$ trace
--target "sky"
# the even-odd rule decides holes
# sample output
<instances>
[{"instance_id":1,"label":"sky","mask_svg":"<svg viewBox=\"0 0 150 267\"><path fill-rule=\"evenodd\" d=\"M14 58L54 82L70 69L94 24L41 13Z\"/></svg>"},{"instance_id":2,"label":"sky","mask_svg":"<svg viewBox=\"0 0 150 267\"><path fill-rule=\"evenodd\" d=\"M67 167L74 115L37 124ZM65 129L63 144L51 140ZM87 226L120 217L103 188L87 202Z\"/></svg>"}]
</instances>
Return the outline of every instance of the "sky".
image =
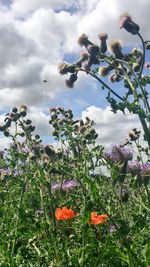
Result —
<instances>
[{"instance_id":1,"label":"sky","mask_svg":"<svg viewBox=\"0 0 150 267\"><path fill-rule=\"evenodd\" d=\"M99 142L105 145L122 142L127 136L128 131L135 127L139 127L138 121L135 115L128 114L124 115L122 113L114 114L111 111L105 98L106 94L95 80L84 73L80 74L75 86L71 89L67 88L65 84L66 77L61 76L58 72L58 64L64 61L72 63L78 56L82 49L77 42L78 37L83 33L87 34L92 42L99 44L98 35L101 32L108 32L109 40L118 38L122 40L124 47L138 47L140 43L138 38L128 33L124 30L120 30L118 26L118 17L124 12L128 11L135 22L139 25L142 35L145 40L149 40L149 20L150 0L139 1L135 0L29 0L0 0L0 34L1 38L0 43L0 122L4 118L3 114L9 112L12 107L23 104L27 105L29 115L36 127L36 132L42 136L45 143L51 142L50 136L52 131L48 123L49 119L49 108L57 106L62 106L67 109L72 108L75 117L82 118L88 116L95 121L97 131L99 134ZM6 146L7 140L0 133L0 148ZM121 93L122 87L116 89ZM47 83L42 82L47 79Z\"/></svg>"}]
</instances>

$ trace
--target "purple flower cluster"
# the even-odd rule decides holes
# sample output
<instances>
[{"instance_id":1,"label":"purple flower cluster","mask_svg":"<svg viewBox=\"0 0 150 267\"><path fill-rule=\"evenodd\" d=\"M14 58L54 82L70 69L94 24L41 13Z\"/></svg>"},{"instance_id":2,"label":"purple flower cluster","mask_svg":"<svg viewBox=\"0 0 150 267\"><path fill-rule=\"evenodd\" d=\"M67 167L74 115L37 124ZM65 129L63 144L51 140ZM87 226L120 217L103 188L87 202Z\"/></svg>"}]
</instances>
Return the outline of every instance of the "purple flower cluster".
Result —
<instances>
[{"instance_id":1,"label":"purple flower cluster","mask_svg":"<svg viewBox=\"0 0 150 267\"><path fill-rule=\"evenodd\" d=\"M76 180L66 180L64 181L62 182L64 183L56 183L52 184L51 189L55 191L56 190L57 190L61 189L65 191L69 189L71 189L80 185L79 184Z\"/></svg>"},{"instance_id":2,"label":"purple flower cluster","mask_svg":"<svg viewBox=\"0 0 150 267\"><path fill-rule=\"evenodd\" d=\"M131 175L136 176L137 176L140 183L148 184L150 179L150 162L142 163L141 163L138 161L131 161L130 163L129 161L128 167L128 171Z\"/></svg>"},{"instance_id":3,"label":"purple flower cluster","mask_svg":"<svg viewBox=\"0 0 150 267\"><path fill-rule=\"evenodd\" d=\"M125 161L126 159L127 161L132 159L133 155L133 151L131 149L119 146L120 145L113 145L112 150L110 152L106 152L105 155L105 157L106 159L116 163L121 163Z\"/></svg>"}]
</instances>

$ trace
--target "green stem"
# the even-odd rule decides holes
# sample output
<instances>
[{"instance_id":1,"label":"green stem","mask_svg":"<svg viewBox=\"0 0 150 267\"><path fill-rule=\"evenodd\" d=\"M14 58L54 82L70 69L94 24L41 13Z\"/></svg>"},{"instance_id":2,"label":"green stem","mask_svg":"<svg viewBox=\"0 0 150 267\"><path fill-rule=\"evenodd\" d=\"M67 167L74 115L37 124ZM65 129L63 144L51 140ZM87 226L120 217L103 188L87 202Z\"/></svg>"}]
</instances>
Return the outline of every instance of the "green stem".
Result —
<instances>
[{"instance_id":1,"label":"green stem","mask_svg":"<svg viewBox=\"0 0 150 267\"><path fill-rule=\"evenodd\" d=\"M140 79L142 74L145 60L145 47L143 38L139 32L138 35L142 43L143 54L141 66L139 74L138 79Z\"/></svg>"},{"instance_id":2,"label":"green stem","mask_svg":"<svg viewBox=\"0 0 150 267\"><path fill-rule=\"evenodd\" d=\"M20 216L21 206L22 206L23 198L24 194L27 181L27 176L26 178L23 185L21 189L20 199L19 204L17 217L16 221L15 230L14 239L12 245L11 256L13 259L14 254L15 246L17 238L18 228Z\"/></svg>"},{"instance_id":3,"label":"green stem","mask_svg":"<svg viewBox=\"0 0 150 267\"><path fill-rule=\"evenodd\" d=\"M124 99L120 96L112 89L104 82L97 76L93 73L91 72L89 72L87 73L93 77L98 81L106 88L113 94L122 101L124 101ZM87 72L83 69L79 69L82 71Z\"/></svg>"},{"instance_id":4,"label":"green stem","mask_svg":"<svg viewBox=\"0 0 150 267\"><path fill-rule=\"evenodd\" d=\"M123 101L125 100L121 97L112 89L104 82L97 76L91 72L88 73L97 80L106 88L119 99L122 101Z\"/></svg>"}]
</instances>

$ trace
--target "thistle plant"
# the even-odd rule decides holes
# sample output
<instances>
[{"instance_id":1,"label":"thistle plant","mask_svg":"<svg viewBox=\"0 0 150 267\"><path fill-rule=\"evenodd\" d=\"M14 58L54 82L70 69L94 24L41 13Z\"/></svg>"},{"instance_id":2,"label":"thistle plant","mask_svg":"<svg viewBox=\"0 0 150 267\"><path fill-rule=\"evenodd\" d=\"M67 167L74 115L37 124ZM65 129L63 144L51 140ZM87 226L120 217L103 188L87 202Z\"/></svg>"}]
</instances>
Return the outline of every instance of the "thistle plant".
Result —
<instances>
[{"instance_id":1,"label":"thistle plant","mask_svg":"<svg viewBox=\"0 0 150 267\"><path fill-rule=\"evenodd\" d=\"M144 133L144 138L150 149L150 107L148 97L149 96L148 89L150 82L150 75L145 74L144 67L148 69L149 63L145 64L145 51L150 49L150 41L144 41L140 32L140 28L132 19L128 13L123 13L119 19L119 28L123 28L131 34L136 35L140 38L142 49L134 48L127 53L124 53L122 44L120 40L111 40L108 44L108 37L107 33L100 33L98 36L100 40L100 45L93 44L85 33L81 35L78 40L79 45L85 48L84 54L86 56L72 64L64 63L59 66L59 72L64 75L64 74L71 73L69 80L66 81L66 86L73 87L78 77L78 72L84 72L97 80L100 84L102 89L106 89L107 93L106 98L110 105L113 112L115 113L119 110L123 112L127 109L134 114L137 114L140 120ZM117 92L117 89L113 87L117 82L118 88L124 86L125 92L121 94ZM109 80L106 80L107 76Z\"/></svg>"}]
</instances>

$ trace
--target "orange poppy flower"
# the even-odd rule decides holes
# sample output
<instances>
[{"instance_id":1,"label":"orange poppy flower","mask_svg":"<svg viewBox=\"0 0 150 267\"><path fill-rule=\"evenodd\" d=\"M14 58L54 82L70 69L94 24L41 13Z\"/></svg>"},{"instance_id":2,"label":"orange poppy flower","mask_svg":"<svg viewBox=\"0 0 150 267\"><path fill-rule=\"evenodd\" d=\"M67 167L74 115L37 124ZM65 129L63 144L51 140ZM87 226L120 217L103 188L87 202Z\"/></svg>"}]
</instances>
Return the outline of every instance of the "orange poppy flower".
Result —
<instances>
[{"instance_id":1,"label":"orange poppy flower","mask_svg":"<svg viewBox=\"0 0 150 267\"><path fill-rule=\"evenodd\" d=\"M92 224L98 225L96 224L101 224L105 223L105 219L109 216L106 214L96 215L98 214L94 211L95 212L91 212L91 218L89 222L87 223Z\"/></svg>"},{"instance_id":2,"label":"orange poppy flower","mask_svg":"<svg viewBox=\"0 0 150 267\"><path fill-rule=\"evenodd\" d=\"M67 220L75 217L76 216L78 215L76 214L75 214L73 210L70 208L63 207L61 208L56 208L55 215L56 219L59 220Z\"/></svg>"}]
</instances>

